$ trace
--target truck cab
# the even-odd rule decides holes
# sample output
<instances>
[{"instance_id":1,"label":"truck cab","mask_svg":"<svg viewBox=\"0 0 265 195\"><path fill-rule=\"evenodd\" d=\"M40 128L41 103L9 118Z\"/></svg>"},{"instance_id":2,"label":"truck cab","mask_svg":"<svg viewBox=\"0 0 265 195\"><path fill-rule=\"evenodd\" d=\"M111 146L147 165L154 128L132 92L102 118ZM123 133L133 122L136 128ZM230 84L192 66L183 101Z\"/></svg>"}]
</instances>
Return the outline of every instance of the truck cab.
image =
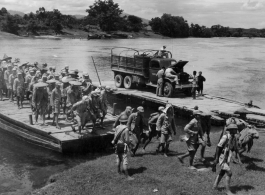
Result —
<instances>
[{"instance_id":1,"label":"truck cab","mask_svg":"<svg viewBox=\"0 0 265 195\"><path fill-rule=\"evenodd\" d=\"M184 72L184 67L189 61L177 61L172 58L172 54L168 51L166 51L164 57L158 56L159 51L155 50L151 50L139 51L134 49L126 48L118 48L113 48L111 51L111 69L114 73L115 83L116 87L124 87L128 89L141 86L147 86L156 87L158 78L156 73L163 67L168 68L172 68L178 77L178 83L172 79L165 77L164 82L164 96L168 97L172 96L174 92L180 91L190 96L191 92L192 85L190 81L189 82L190 75ZM117 49L124 49L124 51L118 52L118 55L113 51ZM129 51L133 54L128 55ZM126 52L126 56L122 55Z\"/></svg>"}]
</instances>

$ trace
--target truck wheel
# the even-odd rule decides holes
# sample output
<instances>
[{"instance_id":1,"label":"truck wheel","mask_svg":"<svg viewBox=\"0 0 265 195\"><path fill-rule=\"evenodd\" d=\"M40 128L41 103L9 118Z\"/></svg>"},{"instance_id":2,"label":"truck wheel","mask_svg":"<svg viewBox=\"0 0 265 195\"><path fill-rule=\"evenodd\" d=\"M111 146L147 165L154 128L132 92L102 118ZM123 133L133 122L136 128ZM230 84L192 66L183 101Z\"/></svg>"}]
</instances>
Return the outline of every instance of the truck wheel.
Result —
<instances>
[{"instance_id":1,"label":"truck wheel","mask_svg":"<svg viewBox=\"0 0 265 195\"><path fill-rule=\"evenodd\" d=\"M133 86L132 77L130 76L125 76L124 81L124 86L126 89L130 89L134 87Z\"/></svg>"},{"instance_id":2,"label":"truck wheel","mask_svg":"<svg viewBox=\"0 0 265 195\"><path fill-rule=\"evenodd\" d=\"M115 86L118 88L122 88L123 86L123 76L119 74L117 74L114 79L115 81Z\"/></svg>"},{"instance_id":3,"label":"truck wheel","mask_svg":"<svg viewBox=\"0 0 265 195\"><path fill-rule=\"evenodd\" d=\"M173 94L173 87L171 83L167 82L164 84L164 96L167 97L171 97Z\"/></svg>"}]
</instances>

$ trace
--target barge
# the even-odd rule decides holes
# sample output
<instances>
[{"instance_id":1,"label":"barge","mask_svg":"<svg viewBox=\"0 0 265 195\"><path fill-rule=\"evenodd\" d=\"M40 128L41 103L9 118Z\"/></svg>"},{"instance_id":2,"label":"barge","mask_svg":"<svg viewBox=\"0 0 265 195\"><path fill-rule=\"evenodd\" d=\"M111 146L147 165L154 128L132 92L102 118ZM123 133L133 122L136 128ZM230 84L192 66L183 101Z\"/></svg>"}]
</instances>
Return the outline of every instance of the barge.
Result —
<instances>
[{"instance_id":1,"label":"barge","mask_svg":"<svg viewBox=\"0 0 265 195\"><path fill-rule=\"evenodd\" d=\"M92 128L92 124L87 124L87 130L82 130L81 134L74 132L71 127L71 124L66 122L62 116L62 114L59 118L59 123L62 129L57 129L56 127L51 125L53 120L46 120L47 126L42 126L38 124L31 125L29 117L32 114L29 105L25 101L23 109L18 109L14 103L6 99L5 101L0 101L0 129L10 133L15 136L28 142L35 145L52 150L63 153L90 152L99 151L103 150L109 147L113 138L113 133L111 133L113 122L115 121L115 117L108 113L104 121L104 125L106 126L106 129L101 129L96 127L96 134L92 134L88 131Z\"/></svg>"}]
</instances>

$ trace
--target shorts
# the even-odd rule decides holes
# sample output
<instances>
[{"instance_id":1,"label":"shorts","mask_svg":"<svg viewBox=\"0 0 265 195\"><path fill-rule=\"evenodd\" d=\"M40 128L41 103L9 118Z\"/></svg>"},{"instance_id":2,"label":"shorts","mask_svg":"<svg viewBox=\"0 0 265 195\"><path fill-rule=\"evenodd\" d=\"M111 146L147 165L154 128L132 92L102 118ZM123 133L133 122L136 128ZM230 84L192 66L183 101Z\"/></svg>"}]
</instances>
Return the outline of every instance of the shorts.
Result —
<instances>
[{"instance_id":1,"label":"shorts","mask_svg":"<svg viewBox=\"0 0 265 195\"><path fill-rule=\"evenodd\" d=\"M197 151L197 150L199 146L199 145L206 146L206 142L201 138L197 138L199 139L195 142L197 143L194 143L194 140L190 140L190 139L186 141L188 151Z\"/></svg>"},{"instance_id":2,"label":"shorts","mask_svg":"<svg viewBox=\"0 0 265 195\"><path fill-rule=\"evenodd\" d=\"M60 104L54 104L54 106L52 108L52 112L55 114L59 114L60 112Z\"/></svg>"},{"instance_id":3,"label":"shorts","mask_svg":"<svg viewBox=\"0 0 265 195\"><path fill-rule=\"evenodd\" d=\"M123 165L128 165L128 160L127 153L123 153L119 154L116 154L116 162L118 166L119 160L121 160Z\"/></svg>"},{"instance_id":4,"label":"shorts","mask_svg":"<svg viewBox=\"0 0 265 195\"><path fill-rule=\"evenodd\" d=\"M6 88L8 89L12 89L11 83L10 85L9 82L6 81L5 84L6 82Z\"/></svg>"},{"instance_id":5,"label":"shorts","mask_svg":"<svg viewBox=\"0 0 265 195\"><path fill-rule=\"evenodd\" d=\"M220 163L221 170L227 171L231 171L231 169L228 163L222 163L221 165Z\"/></svg>"},{"instance_id":6,"label":"shorts","mask_svg":"<svg viewBox=\"0 0 265 195\"><path fill-rule=\"evenodd\" d=\"M40 115L43 115L47 113L47 106L40 106L36 109L38 110Z\"/></svg>"},{"instance_id":7,"label":"shorts","mask_svg":"<svg viewBox=\"0 0 265 195\"><path fill-rule=\"evenodd\" d=\"M172 136L169 134L163 134L162 132L160 139L160 143L164 144L163 143L169 144L172 140Z\"/></svg>"},{"instance_id":8,"label":"shorts","mask_svg":"<svg viewBox=\"0 0 265 195\"><path fill-rule=\"evenodd\" d=\"M101 110L99 109L95 110L94 111L94 116L97 118L95 119L103 117L103 114Z\"/></svg>"}]
</instances>

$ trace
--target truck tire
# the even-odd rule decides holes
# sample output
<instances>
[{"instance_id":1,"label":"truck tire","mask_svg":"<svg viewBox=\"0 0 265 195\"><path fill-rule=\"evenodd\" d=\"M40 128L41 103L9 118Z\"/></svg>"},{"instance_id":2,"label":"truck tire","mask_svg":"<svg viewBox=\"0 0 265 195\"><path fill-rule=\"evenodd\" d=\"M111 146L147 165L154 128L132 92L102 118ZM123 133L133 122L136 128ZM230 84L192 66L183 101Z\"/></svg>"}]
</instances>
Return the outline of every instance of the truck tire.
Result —
<instances>
[{"instance_id":1,"label":"truck tire","mask_svg":"<svg viewBox=\"0 0 265 195\"><path fill-rule=\"evenodd\" d=\"M119 74L115 75L115 79L114 77L115 82L115 86L118 88L122 88L123 86L123 76Z\"/></svg>"},{"instance_id":2,"label":"truck tire","mask_svg":"<svg viewBox=\"0 0 265 195\"><path fill-rule=\"evenodd\" d=\"M130 89L134 87L133 86L132 77L130 76L125 76L124 80L123 84L124 82L124 86L126 89Z\"/></svg>"},{"instance_id":3,"label":"truck tire","mask_svg":"<svg viewBox=\"0 0 265 195\"><path fill-rule=\"evenodd\" d=\"M164 96L167 97L172 97L173 93L173 87L171 83L167 82L165 82L164 87Z\"/></svg>"}]
</instances>

